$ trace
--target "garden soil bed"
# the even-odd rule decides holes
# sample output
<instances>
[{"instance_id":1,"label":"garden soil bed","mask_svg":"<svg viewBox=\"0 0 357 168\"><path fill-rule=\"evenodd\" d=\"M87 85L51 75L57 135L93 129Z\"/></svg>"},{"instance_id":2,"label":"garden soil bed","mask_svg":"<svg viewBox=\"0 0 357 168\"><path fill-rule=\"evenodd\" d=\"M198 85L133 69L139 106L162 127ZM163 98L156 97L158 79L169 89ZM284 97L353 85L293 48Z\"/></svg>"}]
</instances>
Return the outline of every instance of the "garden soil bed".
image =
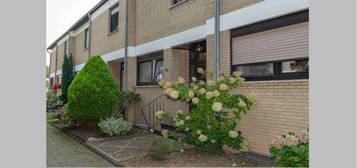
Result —
<instances>
[{"instance_id":1,"label":"garden soil bed","mask_svg":"<svg viewBox=\"0 0 357 168\"><path fill-rule=\"evenodd\" d=\"M122 164L128 167L269 167L273 166L272 164L256 160L246 158L242 156L233 154L209 155L198 151L195 149L189 149L182 152L177 152L170 154L167 160L162 161L158 161L154 160L147 156L141 157L143 158L122 162Z\"/></svg>"},{"instance_id":2,"label":"garden soil bed","mask_svg":"<svg viewBox=\"0 0 357 168\"><path fill-rule=\"evenodd\" d=\"M249 158L242 156L245 154L232 154L210 155L200 152L194 147L190 146L186 146L183 151L179 151L171 153L166 160L158 161L153 159L147 155L152 139L158 136L146 130L136 128L130 135L109 137L104 135L99 128L97 129L92 129L77 127L73 127L66 130L86 143L99 151L104 155L107 155L115 161L126 167L259 167L274 166L273 164L259 160Z\"/></svg>"}]
</instances>

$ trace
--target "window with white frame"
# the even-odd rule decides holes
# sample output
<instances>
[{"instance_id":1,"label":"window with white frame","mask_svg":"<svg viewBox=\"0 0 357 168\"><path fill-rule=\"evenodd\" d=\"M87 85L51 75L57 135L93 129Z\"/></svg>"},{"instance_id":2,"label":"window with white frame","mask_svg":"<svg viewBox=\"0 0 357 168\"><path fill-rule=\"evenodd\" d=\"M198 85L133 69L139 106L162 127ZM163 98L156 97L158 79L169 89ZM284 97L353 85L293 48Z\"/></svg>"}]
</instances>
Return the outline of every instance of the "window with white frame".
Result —
<instances>
[{"instance_id":1,"label":"window with white frame","mask_svg":"<svg viewBox=\"0 0 357 168\"><path fill-rule=\"evenodd\" d=\"M110 9L109 24L109 33L111 33L117 31L118 31L119 15L119 7L120 6L116 5L114 7Z\"/></svg>"},{"instance_id":2,"label":"window with white frame","mask_svg":"<svg viewBox=\"0 0 357 168\"><path fill-rule=\"evenodd\" d=\"M159 81L163 80L164 67L163 64L163 51L151 54L150 54L146 56L139 57L138 60L138 67L137 65L138 71L138 75L137 84L140 85L154 85L158 83Z\"/></svg>"}]
</instances>

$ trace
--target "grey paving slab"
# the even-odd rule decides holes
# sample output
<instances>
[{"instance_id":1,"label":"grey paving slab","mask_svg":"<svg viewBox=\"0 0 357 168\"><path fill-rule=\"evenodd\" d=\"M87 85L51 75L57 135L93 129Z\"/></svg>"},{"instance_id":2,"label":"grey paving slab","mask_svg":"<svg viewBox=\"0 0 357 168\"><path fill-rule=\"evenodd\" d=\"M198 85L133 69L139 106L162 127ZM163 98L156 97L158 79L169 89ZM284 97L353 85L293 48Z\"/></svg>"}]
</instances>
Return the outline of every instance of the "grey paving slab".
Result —
<instances>
[{"instance_id":1,"label":"grey paving slab","mask_svg":"<svg viewBox=\"0 0 357 168\"><path fill-rule=\"evenodd\" d=\"M56 128L48 124L47 125L47 167L115 167L115 166L100 156L90 150L78 142L64 134Z\"/></svg>"}]
</instances>

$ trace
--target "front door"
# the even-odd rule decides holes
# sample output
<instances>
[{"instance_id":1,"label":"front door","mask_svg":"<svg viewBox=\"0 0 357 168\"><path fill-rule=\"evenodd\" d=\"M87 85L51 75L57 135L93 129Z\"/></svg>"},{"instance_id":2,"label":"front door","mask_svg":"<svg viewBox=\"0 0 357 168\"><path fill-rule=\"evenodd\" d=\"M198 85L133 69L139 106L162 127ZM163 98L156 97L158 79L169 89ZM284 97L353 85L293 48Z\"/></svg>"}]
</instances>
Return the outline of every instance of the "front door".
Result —
<instances>
[{"instance_id":1,"label":"front door","mask_svg":"<svg viewBox=\"0 0 357 168\"><path fill-rule=\"evenodd\" d=\"M198 68L203 68L201 69L206 70L206 41L202 41L204 42L201 42L193 44L190 45L190 56L189 63L190 67L189 71L190 83L192 79L192 77L196 77L199 80L205 80L197 71Z\"/></svg>"}]
</instances>

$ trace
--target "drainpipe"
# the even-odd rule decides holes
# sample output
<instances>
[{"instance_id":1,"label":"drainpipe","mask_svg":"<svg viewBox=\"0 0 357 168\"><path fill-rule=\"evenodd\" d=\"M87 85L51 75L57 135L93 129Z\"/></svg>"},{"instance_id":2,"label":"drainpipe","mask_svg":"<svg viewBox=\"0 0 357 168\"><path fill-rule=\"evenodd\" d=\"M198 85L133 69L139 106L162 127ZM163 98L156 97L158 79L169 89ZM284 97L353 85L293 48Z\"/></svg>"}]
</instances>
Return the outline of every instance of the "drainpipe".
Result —
<instances>
[{"instance_id":1,"label":"drainpipe","mask_svg":"<svg viewBox=\"0 0 357 168\"><path fill-rule=\"evenodd\" d=\"M220 44L220 12L221 14L220 9L221 7L220 0L215 0L215 58L216 62L215 73L215 80L217 81L219 76L220 68L221 70L220 59L220 49L221 51Z\"/></svg>"},{"instance_id":2,"label":"drainpipe","mask_svg":"<svg viewBox=\"0 0 357 168\"><path fill-rule=\"evenodd\" d=\"M50 62L48 72L49 70L48 74L49 72L49 82L50 84L48 90L50 88L52 83L50 83L51 79L50 81L51 77L50 78L51 74L51 61L52 57L51 59L52 55L50 54L52 54L49 50L49 49L46 50L47 52L50 56Z\"/></svg>"},{"instance_id":3,"label":"drainpipe","mask_svg":"<svg viewBox=\"0 0 357 168\"><path fill-rule=\"evenodd\" d=\"M58 51L58 47L56 43L56 54L55 67L55 83L59 82L57 80L57 61Z\"/></svg>"},{"instance_id":4,"label":"drainpipe","mask_svg":"<svg viewBox=\"0 0 357 168\"><path fill-rule=\"evenodd\" d=\"M89 40L88 51L88 60L90 58L91 54L91 14L90 13L86 14L88 15L89 23L89 28L88 29L89 33L88 42Z\"/></svg>"},{"instance_id":5,"label":"drainpipe","mask_svg":"<svg viewBox=\"0 0 357 168\"><path fill-rule=\"evenodd\" d=\"M128 89L128 79L127 81L128 77L128 7L129 9L128 4L128 0L126 0L125 3L125 41L124 58L124 91L127 91Z\"/></svg>"}]
</instances>

